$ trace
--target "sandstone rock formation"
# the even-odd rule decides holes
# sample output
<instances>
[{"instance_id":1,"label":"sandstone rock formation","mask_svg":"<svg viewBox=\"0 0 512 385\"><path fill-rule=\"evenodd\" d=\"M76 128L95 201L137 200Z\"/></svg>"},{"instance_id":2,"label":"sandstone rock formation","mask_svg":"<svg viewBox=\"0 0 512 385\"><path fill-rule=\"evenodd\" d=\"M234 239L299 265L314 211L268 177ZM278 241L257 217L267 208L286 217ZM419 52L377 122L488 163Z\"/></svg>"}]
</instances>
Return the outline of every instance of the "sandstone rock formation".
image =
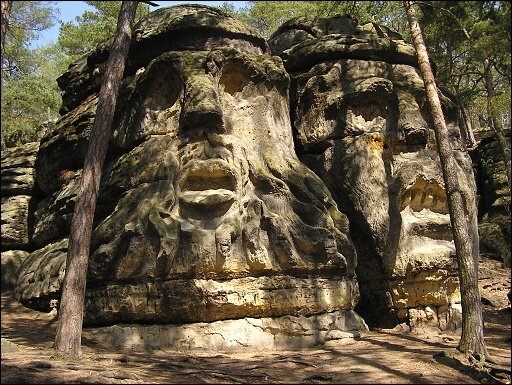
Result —
<instances>
[{"instance_id":1,"label":"sandstone rock formation","mask_svg":"<svg viewBox=\"0 0 512 385\"><path fill-rule=\"evenodd\" d=\"M362 25L347 17L324 19L297 18L284 23L267 43L248 26L209 6L183 5L155 10L135 27L96 209L87 286L85 324L97 327L96 332L118 346L204 348L284 348L308 346L328 340L355 336L367 327L358 313L373 325L454 328L460 323L460 298L453 242L438 156L413 48L396 33L372 23ZM2 288L12 289L23 304L46 312L57 305L64 273L69 229L83 161L96 110L99 88L111 41L106 41L74 64L57 80L63 91L62 117L40 142L2 153ZM499 253L510 261L510 249L498 246L510 239L510 215L503 211L511 203L489 157L491 141L482 140L474 155L480 192L480 240L486 252ZM456 108L448 96L441 94L465 196L471 210L471 225L474 247L478 251L475 181L464 138L458 127Z\"/></svg>"},{"instance_id":2,"label":"sandstone rock formation","mask_svg":"<svg viewBox=\"0 0 512 385\"><path fill-rule=\"evenodd\" d=\"M194 4L159 9L146 17L135 28L100 190L88 272L85 325L132 324L119 335L148 335L160 345L190 346L190 333L203 336L194 346L227 347L234 345L277 347L304 346L330 339L358 335L367 325L353 310L360 297L355 273L356 252L348 231L349 225L320 178L298 160L294 148L288 103L289 78L279 58L268 55L266 42L250 28L214 8ZM58 81L63 91L62 117L56 124L56 128L42 139L35 165L37 188L44 193L33 213L33 233L28 240L34 248L20 268L15 293L23 304L45 310L58 298L64 272L69 228L83 160L96 108L100 80L108 54L107 41L73 65ZM240 327L239 334L230 336L230 327ZM139 324L160 324L157 329ZM172 330L161 325L175 324ZM206 328L203 323L217 321Z\"/></svg>"},{"instance_id":3,"label":"sandstone rock formation","mask_svg":"<svg viewBox=\"0 0 512 385\"><path fill-rule=\"evenodd\" d=\"M13 289L17 278L17 271L23 260L27 257L33 230L33 210L37 195L34 185L34 165L39 143L27 143L22 147L2 150L1 165L1 281L2 289Z\"/></svg>"},{"instance_id":4,"label":"sandstone rock formation","mask_svg":"<svg viewBox=\"0 0 512 385\"><path fill-rule=\"evenodd\" d=\"M272 53L281 57L292 79L291 92L291 116L299 158L320 176L328 187L341 210L349 217L351 234L358 253L357 275L362 297L357 309L371 324L389 326L404 322L411 327L429 325L442 328L456 327L460 316L460 299L455 258L446 199L434 135L426 106L423 82L418 71L413 47L403 41L400 35L373 23L361 25L351 18L339 16L329 19L296 18L284 23L268 41ZM456 109L450 99L440 93L455 153L464 196L471 210L469 219L475 251L478 255L478 247L475 187L472 165L458 127Z\"/></svg>"}]
</instances>

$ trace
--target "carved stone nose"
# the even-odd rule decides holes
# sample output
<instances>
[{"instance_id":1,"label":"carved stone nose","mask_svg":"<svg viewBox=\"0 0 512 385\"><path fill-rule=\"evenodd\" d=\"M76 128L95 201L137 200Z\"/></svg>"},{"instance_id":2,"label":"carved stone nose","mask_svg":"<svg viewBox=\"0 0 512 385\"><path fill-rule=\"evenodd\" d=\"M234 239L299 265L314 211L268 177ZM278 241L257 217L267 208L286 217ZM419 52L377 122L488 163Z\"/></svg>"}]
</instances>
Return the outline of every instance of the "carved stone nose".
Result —
<instances>
[{"instance_id":1,"label":"carved stone nose","mask_svg":"<svg viewBox=\"0 0 512 385\"><path fill-rule=\"evenodd\" d=\"M184 131L204 131L210 133L224 133L224 128L222 110L217 89L211 77L205 74L190 76L185 82L185 93L184 102L180 119L180 129Z\"/></svg>"},{"instance_id":2,"label":"carved stone nose","mask_svg":"<svg viewBox=\"0 0 512 385\"><path fill-rule=\"evenodd\" d=\"M405 92L398 92L398 101L399 115L398 128L404 136L407 145L425 145L428 140L428 125L421 113L421 109L415 99L413 94Z\"/></svg>"}]
</instances>

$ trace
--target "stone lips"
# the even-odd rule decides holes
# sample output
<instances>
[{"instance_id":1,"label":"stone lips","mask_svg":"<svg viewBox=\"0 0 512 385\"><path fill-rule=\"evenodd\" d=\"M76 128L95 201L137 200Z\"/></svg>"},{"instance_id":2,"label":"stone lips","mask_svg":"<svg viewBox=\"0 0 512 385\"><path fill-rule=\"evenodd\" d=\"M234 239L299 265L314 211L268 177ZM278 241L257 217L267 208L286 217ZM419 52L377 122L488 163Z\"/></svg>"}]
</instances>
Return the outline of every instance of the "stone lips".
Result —
<instances>
[{"instance_id":1,"label":"stone lips","mask_svg":"<svg viewBox=\"0 0 512 385\"><path fill-rule=\"evenodd\" d=\"M181 190L178 194L180 198L184 203L201 206L213 206L235 200L236 194L236 187L237 183L235 173L231 168L227 162L218 159L206 160L195 160L188 163L186 169L183 171L184 175L179 183Z\"/></svg>"}]
</instances>

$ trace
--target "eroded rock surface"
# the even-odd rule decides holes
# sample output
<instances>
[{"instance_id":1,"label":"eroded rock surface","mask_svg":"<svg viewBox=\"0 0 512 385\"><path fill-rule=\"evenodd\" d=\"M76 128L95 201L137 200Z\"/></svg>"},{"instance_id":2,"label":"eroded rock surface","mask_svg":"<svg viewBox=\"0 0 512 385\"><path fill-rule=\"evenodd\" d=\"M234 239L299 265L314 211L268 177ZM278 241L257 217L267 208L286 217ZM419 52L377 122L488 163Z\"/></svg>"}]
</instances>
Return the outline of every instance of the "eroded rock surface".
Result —
<instances>
[{"instance_id":1,"label":"eroded rock surface","mask_svg":"<svg viewBox=\"0 0 512 385\"><path fill-rule=\"evenodd\" d=\"M263 322L265 338L236 337L249 345L286 335L300 345L302 340L318 343L325 340L324 333L346 337L358 335L367 325L354 311L360 295L355 274L356 252L349 234L348 218L340 212L322 180L299 161L294 150L288 103L289 77L279 58L268 55L265 41L253 30L210 6L185 5L158 9L136 25L99 194L89 261L85 321L85 325L142 324L187 324L173 328L183 334L192 324L217 321L208 331L241 322ZM99 83L108 54L108 41L71 67L58 81L64 92L62 115L54 130L42 139L36 164L36 184L44 194L35 211L32 243L36 248L23 263L16 286L16 297L28 306L47 310L58 296L64 274L69 228L83 160L95 113ZM319 329L321 322L309 324L300 317L325 317L339 320ZM295 334L287 325L302 324L314 329ZM288 322L278 321L275 317L290 317ZM242 321L249 317L260 321Z\"/></svg>"},{"instance_id":2,"label":"eroded rock surface","mask_svg":"<svg viewBox=\"0 0 512 385\"><path fill-rule=\"evenodd\" d=\"M475 166L479 196L479 228L480 244L483 252L503 262L505 266L510 267L511 263L511 235L510 226L511 222L510 211L511 197L501 151L494 133L490 132L477 133L478 145L471 153ZM503 132L510 143L510 129Z\"/></svg>"},{"instance_id":3,"label":"eroded rock surface","mask_svg":"<svg viewBox=\"0 0 512 385\"><path fill-rule=\"evenodd\" d=\"M31 235L31 228L30 209L36 201L34 186L34 178L35 170L34 166L39 145L39 143L34 142L26 144L22 147L2 150L1 165L1 244L2 250L12 250L19 249L26 250L29 246L29 239Z\"/></svg>"},{"instance_id":4,"label":"eroded rock surface","mask_svg":"<svg viewBox=\"0 0 512 385\"><path fill-rule=\"evenodd\" d=\"M460 307L456 264L446 199L434 135L426 106L423 82L417 68L414 49L397 34L386 28L371 23L360 25L356 20L341 16L328 19L297 18L284 23L268 41L272 53L281 56L292 78L291 95L291 114L299 158L320 176L328 187L341 210L349 217L351 234L358 253L357 271L362 297L358 309L371 324L391 326L404 321L411 327L430 325L443 328L456 326ZM471 213L470 220L474 253L478 255L477 222L474 178L471 162L457 124L456 108L449 98L441 94L464 195Z\"/></svg>"},{"instance_id":5,"label":"eroded rock surface","mask_svg":"<svg viewBox=\"0 0 512 385\"><path fill-rule=\"evenodd\" d=\"M39 143L33 142L20 147L2 150L1 163L1 278L1 290L12 290L16 282L18 269L31 250L31 239L33 231L33 211L38 198L34 180L35 170L35 164Z\"/></svg>"},{"instance_id":6,"label":"eroded rock surface","mask_svg":"<svg viewBox=\"0 0 512 385\"><path fill-rule=\"evenodd\" d=\"M26 259L29 254L27 251L21 250L10 250L6 251L1 251L1 287L2 291L7 290L12 291L15 287L17 280L18 275L17 273L20 266L22 262Z\"/></svg>"}]
</instances>

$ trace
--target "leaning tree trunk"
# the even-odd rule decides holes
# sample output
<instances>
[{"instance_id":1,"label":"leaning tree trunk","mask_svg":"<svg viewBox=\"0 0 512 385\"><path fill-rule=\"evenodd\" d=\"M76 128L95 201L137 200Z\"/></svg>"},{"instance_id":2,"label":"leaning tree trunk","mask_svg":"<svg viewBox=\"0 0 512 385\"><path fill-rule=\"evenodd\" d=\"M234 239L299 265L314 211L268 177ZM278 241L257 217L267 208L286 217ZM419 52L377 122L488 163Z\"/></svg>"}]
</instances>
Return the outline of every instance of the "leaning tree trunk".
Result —
<instances>
[{"instance_id":1,"label":"leaning tree trunk","mask_svg":"<svg viewBox=\"0 0 512 385\"><path fill-rule=\"evenodd\" d=\"M118 21L117 31L107 63L101 88L94 122L85 159L71 227L66 265L66 270L63 284L55 346L57 354L74 359L79 359L81 355L81 340L84 306L86 279L93 222L102 169L106 154L116 103L131 39L133 21L138 1L123 1Z\"/></svg>"},{"instance_id":2,"label":"leaning tree trunk","mask_svg":"<svg viewBox=\"0 0 512 385\"><path fill-rule=\"evenodd\" d=\"M477 358L482 364L487 356L483 333L483 323L478 283L478 255L473 255L472 246L465 210L465 203L458 180L456 170L458 169L450 143L449 137L427 52L413 6L410 1L404 1L405 8L410 28L412 40L416 51L419 66L424 81L427 98L434 124L434 128L446 192L451 223L459 269L459 276L463 317L462 322L462 334L459 344L458 349L470 358Z\"/></svg>"}]
</instances>

